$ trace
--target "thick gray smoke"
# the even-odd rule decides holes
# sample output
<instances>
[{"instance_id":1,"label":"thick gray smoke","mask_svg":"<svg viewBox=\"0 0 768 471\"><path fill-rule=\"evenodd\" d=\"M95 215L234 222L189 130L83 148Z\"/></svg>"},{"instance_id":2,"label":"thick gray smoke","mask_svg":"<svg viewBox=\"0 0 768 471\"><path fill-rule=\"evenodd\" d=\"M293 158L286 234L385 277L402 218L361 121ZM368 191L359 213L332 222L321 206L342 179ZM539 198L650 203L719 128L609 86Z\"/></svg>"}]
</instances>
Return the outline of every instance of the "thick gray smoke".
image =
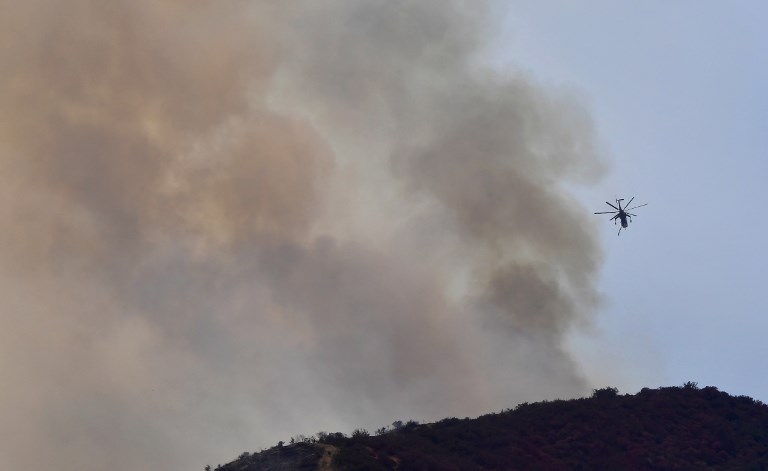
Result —
<instances>
[{"instance_id":1,"label":"thick gray smoke","mask_svg":"<svg viewBox=\"0 0 768 471\"><path fill-rule=\"evenodd\" d=\"M299 433L382 426L396 419L426 420L479 414L536 398L580 395L590 387L562 344L566 333L589 320L596 301L594 281L600 262L599 249L580 208L570 203L562 185L590 181L600 174L590 123L577 104L522 77L484 69L480 58L493 27L486 4L476 1L341 0L268 2L177 0L0 2L0 320L0 374L0 453L5 469L200 469Z\"/></svg>"}]
</instances>

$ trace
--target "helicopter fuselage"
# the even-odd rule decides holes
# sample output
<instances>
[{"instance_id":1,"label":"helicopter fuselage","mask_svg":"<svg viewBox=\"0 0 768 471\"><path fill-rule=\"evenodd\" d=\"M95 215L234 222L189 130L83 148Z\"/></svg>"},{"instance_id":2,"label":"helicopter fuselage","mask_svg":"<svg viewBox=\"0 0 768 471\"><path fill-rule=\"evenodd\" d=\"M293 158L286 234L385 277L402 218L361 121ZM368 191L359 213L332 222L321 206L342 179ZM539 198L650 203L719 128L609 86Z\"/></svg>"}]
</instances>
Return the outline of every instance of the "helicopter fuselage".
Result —
<instances>
[{"instance_id":1,"label":"helicopter fuselage","mask_svg":"<svg viewBox=\"0 0 768 471\"><path fill-rule=\"evenodd\" d=\"M628 228L627 215L625 212L621 211L618 215L619 219L620 219L621 225L624 228Z\"/></svg>"}]
</instances>

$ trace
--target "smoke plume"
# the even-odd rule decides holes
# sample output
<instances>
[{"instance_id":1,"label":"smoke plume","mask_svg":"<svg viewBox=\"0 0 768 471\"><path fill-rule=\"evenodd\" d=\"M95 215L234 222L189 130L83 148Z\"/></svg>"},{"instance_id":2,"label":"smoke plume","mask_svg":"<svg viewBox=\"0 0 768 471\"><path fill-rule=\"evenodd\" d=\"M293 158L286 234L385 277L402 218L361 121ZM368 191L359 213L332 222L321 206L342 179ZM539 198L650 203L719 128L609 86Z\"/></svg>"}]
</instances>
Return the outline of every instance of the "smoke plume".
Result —
<instances>
[{"instance_id":1,"label":"smoke plume","mask_svg":"<svg viewBox=\"0 0 768 471\"><path fill-rule=\"evenodd\" d=\"M537 398L580 395L590 387L562 343L566 333L589 321L596 302L595 279L601 259L595 238L562 186L594 181L602 169L587 116L571 98L536 84L530 77L490 70L481 61L494 26L487 4L475 1L340 0L268 2L176 0L0 2L0 374L0 454L7 469L200 469L299 433L381 426L399 418L423 420L475 415Z\"/></svg>"}]
</instances>

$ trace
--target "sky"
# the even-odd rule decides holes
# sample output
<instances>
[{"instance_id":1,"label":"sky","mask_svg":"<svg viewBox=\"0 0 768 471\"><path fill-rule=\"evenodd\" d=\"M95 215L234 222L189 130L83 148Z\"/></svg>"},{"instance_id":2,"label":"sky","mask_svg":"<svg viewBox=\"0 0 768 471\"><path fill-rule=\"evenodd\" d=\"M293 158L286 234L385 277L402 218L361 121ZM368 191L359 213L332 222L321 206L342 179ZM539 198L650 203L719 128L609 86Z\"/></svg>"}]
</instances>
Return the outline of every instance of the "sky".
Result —
<instances>
[{"instance_id":1,"label":"sky","mask_svg":"<svg viewBox=\"0 0 768 471\"><path fill-rule=\"evenodd\" d=\"M0 297L0 453L8 467L27 469L202 469L303 433L379 428L397 420L474 416L530 401L587 396L593 387L617 386L624 392L691 381L766 400L768 393L760 359L764 357L760 236L765 225L756 209L766 198L756 187L768 164L757 153L765 147L766 69L761 63L763 6L744 2L716 8L689 3L571 2L508 2L351 0L260 2L135 0L110 4L0 1ZM616 197L648 203L619 238L607 217L593 215Z\"/></svg>"},{"instance_id":2,"label":"sky","mask_svg":"<svg viewBox=\"0 0 768 471\"><path fill-rule=\"evenodd\" d=\"M768 225L756 210L768 203L763 182L768 173L766 122L768 114L766 47L768 33L761 26L768 12L762 1L736 1L726 5L715 2L547 2L519 1L510 6L498 45L501 63L529 69L537 79L556 86L576 89L587 103L611 163L609 175L598 185L578 192L579 201L598 212L607 208L601 201L622 197L650 205L639 209L631 229L617 238L612 226L601 219L601 241L607 255L599 286L604 303L598 316L599 337L574 340L596 366L606 356L621 372L607 380L629 393L646 386L693 382L763 399L768 398L768 380L760 373L768 348L763 338L768 326L766 315L764 234Z\"/></svg>"}]
</instances>

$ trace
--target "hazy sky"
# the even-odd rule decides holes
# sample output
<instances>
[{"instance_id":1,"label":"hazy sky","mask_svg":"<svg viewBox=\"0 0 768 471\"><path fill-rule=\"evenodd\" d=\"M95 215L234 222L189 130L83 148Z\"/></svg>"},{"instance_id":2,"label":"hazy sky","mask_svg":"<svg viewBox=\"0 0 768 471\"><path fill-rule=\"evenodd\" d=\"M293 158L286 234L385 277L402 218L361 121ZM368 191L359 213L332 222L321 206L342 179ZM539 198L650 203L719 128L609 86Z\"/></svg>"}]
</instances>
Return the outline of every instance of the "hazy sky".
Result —
<instances>
[{"instance_id":1,"label":"hazy sky","mask_svg":"<svg viewBox=\"0 0 768 471\"><path fill-rule=\"evenodd\" d=\"M678 384L689 380L717 386L726 391L768 400L768 380L764 374L764 359L768 355L765 276L767 258L764 241L768 224L760 211L768 202L764 181L768 174L768 91L768 35L763 25L768 16L768 7L760 1L700 2L543 2L517 1L510 5L499 47L501 62L526 67L541 81L581 91L595 121L600 140L611 159L612 171L599 187L579 192L579 199L595 211L605 210L604 200L634 196L650 205L640 209L631 229L617 238L613 225L597 215L606 257L600 287L605 302L598 316L602 339L588 338L578 342L597 365L605 360L615 364L613 383L630 392L645 385Z\"/></svg>"},{"instance_id":2,"label":"hazy sky","mask_svg":"<svg viewBox=\"0 0 768 471\"><path fill-rule=\"evenodd\" d=\"M565 2L523 2L347 0L269 2L140 0L103 3L0 0L0 263L0 382L0 453L7 467L22 469L201 469L299 434L381 427L399 419L431 420L496 411L524 401L589 394L590 388L613 384L625 391L691 380L766 399L768 383L760 371L764 357L761 228L759 180L765 175L766 104L762 9L742 2L708 10L697 3ZM620 238L607 218L590 214L607 208L602 201L634 196L649 204Z\"/></svg>"}]
</instances>

